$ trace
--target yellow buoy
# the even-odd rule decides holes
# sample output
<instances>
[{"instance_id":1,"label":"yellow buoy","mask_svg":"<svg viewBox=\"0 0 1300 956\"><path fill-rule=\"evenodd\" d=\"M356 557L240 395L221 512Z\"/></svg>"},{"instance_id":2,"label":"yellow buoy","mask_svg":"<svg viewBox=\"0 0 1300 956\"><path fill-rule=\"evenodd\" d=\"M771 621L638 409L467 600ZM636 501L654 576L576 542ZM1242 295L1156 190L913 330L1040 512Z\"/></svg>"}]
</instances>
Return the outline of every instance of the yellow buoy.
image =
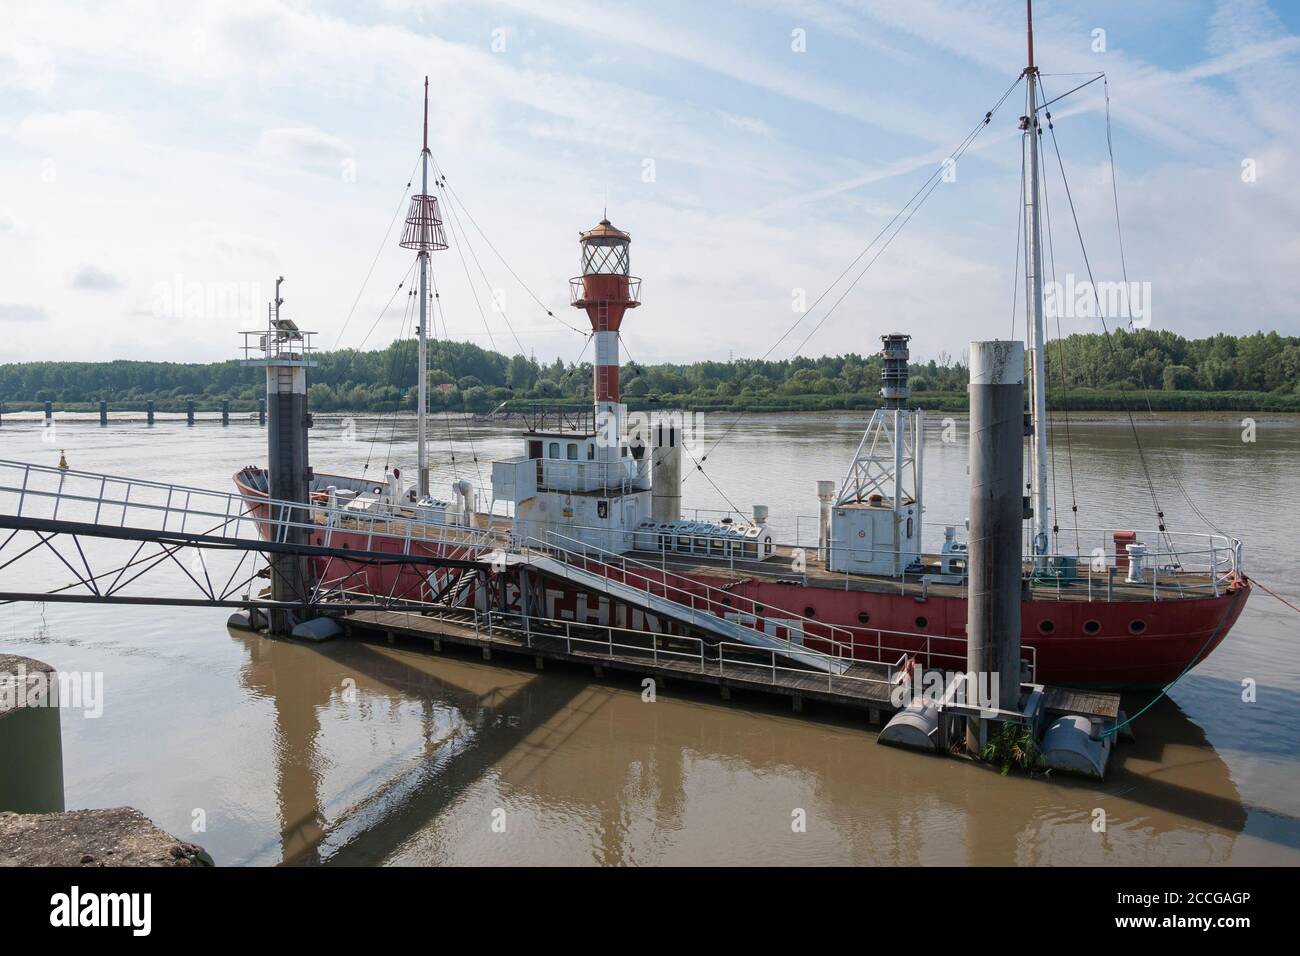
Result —
<instances>
[{"instance_id":1,"label":"yellow buoy","mask_svg":"<svg viewBox=\"0 0 1300 956\"><path fill-rule=\"evenodd\" d=\"M64 450L60 449L60 458L58 464L58 468L61 470L68 470L69 466L65 456Z\"/></svg>"}]
</instances>

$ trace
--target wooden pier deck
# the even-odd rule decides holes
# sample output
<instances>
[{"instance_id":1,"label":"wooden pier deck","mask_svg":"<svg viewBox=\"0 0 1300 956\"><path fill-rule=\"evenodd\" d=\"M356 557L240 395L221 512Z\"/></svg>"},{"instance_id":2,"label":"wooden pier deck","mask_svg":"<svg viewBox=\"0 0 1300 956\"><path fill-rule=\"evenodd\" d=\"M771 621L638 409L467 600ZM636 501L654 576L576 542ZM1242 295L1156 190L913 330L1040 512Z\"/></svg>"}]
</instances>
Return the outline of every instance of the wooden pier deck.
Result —
<instances>
[{"instance_id":1,"label":"wooden pier deck","mask_svg":"<svg viewBox=\"0 0 1300 956\"><path fill-rule=\"evenodd\" d=\"M430 640L439 649L443 642L482 649L487 657L493 652L533 658L538 666L549 660L626 673L718 687L724 699L733 688L789 698L797 711L806 700L865 710L874 725L897 709L890 700L890 665L856 661L840 676L755 659L763 653L757 649L744 660L745 650L729 644L718 657L693 640L658 634L637 647L624 642L630 639L616 631L575 623L570 633L495 624L487 627L469 615L462 617L376 610L357 610L338 618L346 635L356 632ZM601 630L609 634L609 640L593 635Z\"/></svg>"}]
</instances>

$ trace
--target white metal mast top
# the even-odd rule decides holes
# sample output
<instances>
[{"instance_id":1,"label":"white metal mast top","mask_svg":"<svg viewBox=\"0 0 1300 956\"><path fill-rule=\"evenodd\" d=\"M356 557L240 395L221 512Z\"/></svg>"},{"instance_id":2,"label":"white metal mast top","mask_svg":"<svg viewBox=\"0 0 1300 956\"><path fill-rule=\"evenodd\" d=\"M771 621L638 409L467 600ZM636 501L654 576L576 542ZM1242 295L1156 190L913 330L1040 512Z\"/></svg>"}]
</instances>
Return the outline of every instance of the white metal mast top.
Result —
<instances>
[{"instance_id":1,"label":"white metal mast top","mask_svg":"<svg viewBox=\"0 0 1300 956\"><path fill-rule=\"evenodd\" d=\"M1035 555L1046 555L1050 549L1052 524L1048 500L1048 424L1046 406L1046 365L1042 270L1041 227L1039 205L1039 124L1037 118L1037 85L1038 70L1034 62L1032 23L1032 0L1026 0L1028 63L1024 72L1026 83L1026 114L1022 118L1024 161L1024 204L1026 300L1030 351L1030 373L1033 452L1030 473L1030 487L1033 509L1033 550ZM1036 567L1046 559L1035 557Z\"/></svg>"},{"instance_id":2,"label":"white metal mast top","mask_svg":"<svg viewBox=\"0 0 1300 956\"><path fill-rule=\"evenodd\" d=\"M419 253L420 277L419 292L420 302L418 338L417 420L418 494L422 499L430 494L429 468L427 458L427 328L427 277L429 261L429 251L423 248ZM430 155L427 138L428 124L428 79L426 75L424 87L423 143L421 156L422 176L421 195L428 196L428 166Z\"/></svg>"}]
</instances>

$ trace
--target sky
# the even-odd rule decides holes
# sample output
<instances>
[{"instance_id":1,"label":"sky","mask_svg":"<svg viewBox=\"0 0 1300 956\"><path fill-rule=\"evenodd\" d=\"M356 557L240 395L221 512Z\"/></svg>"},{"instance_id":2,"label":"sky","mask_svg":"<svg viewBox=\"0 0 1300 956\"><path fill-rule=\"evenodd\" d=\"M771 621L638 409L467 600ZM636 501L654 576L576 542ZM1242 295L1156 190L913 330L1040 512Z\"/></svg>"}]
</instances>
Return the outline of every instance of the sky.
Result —
<instances>
[{"instance_id":1,"label":"sky","mask_svg":"<svg viewBox=\"0 0 1300 956\"><path fill-rule=\"evenodd\" d=\"M146 359L204 362L237 356L238 332L261 324L276 276L284 275L285 312L327 347L379 348L412 330L405 313L412 254L397 246L408 186L419 160L424 76L430 77L429 149L450 190L441 194L452 248L432 254L442 335L545 361L591 359L584 316L568 307L568 279L578 271L578 233L606 215L628 232L643 305L623 323L624 356L640 363L875 352L884 332L910 332L914 356L961 359L971 339L1023 336L1023 269L1018 266L1023 85L1016 88L890 243L870 243L1009 89L1025 65L1024 5L995 0L571 0L379 0L370 4L295 0L82 3L5 1L0 22L0 361ZM1195 337L1260 329L1300 335L1294 283L1300 254L1300 4L1255 0L1040 3L1035 4L1035 49L1046 93L1055 98L1102 71L1107 77L1052 104L1054 129L1044 137L1049 276L1064 291L1060 334L1101 329L1097 315L1067 305L1088 274L1070 213L1071 199L1095 279L1129 282L1138 323ZM1107 93L1116 169L1113 190L1107 146Z\"/></svg>"}]
</instances>

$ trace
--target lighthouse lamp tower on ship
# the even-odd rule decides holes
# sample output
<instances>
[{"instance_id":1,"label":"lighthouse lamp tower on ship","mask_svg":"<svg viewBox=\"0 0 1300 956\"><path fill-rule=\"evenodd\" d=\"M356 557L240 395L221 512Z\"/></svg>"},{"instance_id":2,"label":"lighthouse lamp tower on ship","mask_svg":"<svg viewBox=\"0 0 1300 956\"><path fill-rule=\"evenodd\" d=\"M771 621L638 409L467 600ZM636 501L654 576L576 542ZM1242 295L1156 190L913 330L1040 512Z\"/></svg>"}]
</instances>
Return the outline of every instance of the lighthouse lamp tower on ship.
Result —
<instances>
[{"instance_id":1,"label":"lighthouse lamp tower on ship","mask_svg":"<svg viewBox=\"0 0 1300 956\"><path fill-rule=\"evenodd\" d=\"M619 331L625 311L638 307L640 279L630 275L630 235L604 220L580 235L582 274L570 280L572 306L586 311L594 336L593 413L589 426L542 428L525 433L525 455L493 463L493 492L497 501L514 502L514 534L523 545L587 546L609 551L626 551L633 543L633 530L652 515L650 463L645 456L646 446L637 435L630 443L626 431L627 411L619 393Z\"/></svg>"}]
</instances>

